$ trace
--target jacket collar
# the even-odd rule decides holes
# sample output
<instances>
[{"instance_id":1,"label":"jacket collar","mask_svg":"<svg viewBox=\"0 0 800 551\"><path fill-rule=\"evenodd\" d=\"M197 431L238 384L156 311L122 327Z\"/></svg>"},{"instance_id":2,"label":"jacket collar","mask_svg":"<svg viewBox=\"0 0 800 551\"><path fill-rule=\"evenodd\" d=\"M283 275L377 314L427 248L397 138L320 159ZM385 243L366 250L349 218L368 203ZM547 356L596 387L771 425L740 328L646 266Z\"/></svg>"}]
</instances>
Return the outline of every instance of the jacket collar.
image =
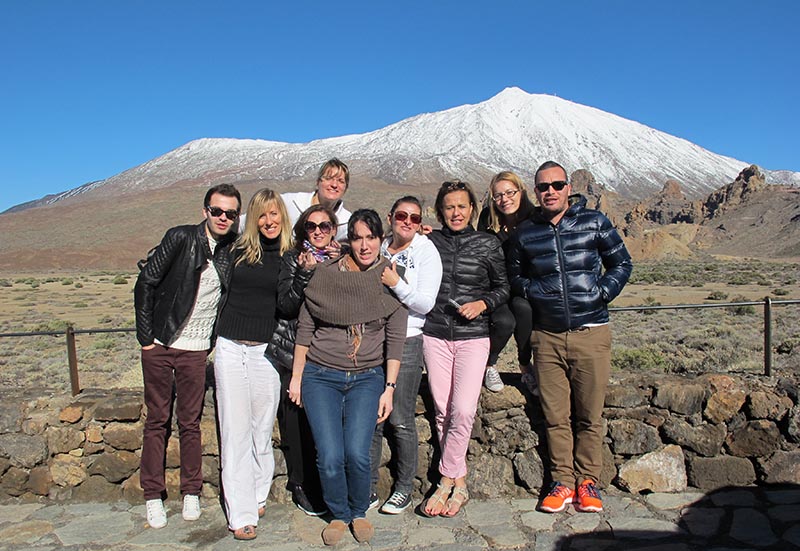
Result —
<instances>
[{"instance_id":1,"label":"jacket collar","mask_svg":"<svg viewBox=\"0 0 800 551\"><path fill-rule=\"evenodd\" d=\"M573 217L586 207L587 201L586 197L581 194L574 194L569 197L569 206L562 218ZM549 225L550 221L542 215L541 206L536 206L530 218L537 223L545 223Z\"/></svg>"},{"instance_id":2,"label":"jacket collar","mask_svg":"<svg viewBox=\"0 0 800 551\"><path fill-rule=\"evenodd\" d=\"M441 229L442 234L449 236L457 236L467 234L476 231L472 225L468 225L465 229L457 231L451 230L447 225L443 225Z\"/></svg>"}]
</instances>

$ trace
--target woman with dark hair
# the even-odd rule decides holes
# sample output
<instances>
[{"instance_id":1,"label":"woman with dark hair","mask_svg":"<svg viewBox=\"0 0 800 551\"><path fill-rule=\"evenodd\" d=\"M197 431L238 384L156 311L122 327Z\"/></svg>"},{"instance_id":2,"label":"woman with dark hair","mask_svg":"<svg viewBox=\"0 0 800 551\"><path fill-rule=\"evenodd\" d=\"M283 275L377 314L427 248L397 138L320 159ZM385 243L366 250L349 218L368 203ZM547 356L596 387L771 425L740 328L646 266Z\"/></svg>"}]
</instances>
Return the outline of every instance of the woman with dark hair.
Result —
<instances>
[{"instance_id":1,"label":"woman with dark hair","mask_svg":"<svg viewBox=\"0 0 800 551\"><path fill-rule=\"evenodd\" d=\"M391 264L383 270L382 280L409 310L404 349L394 396L393 409L387 423L392 426L396 453L396 483L393 492L380 509L387 514L399 514L410 505L418 459L418 440L415 418L416 402L423 370L422 343L422 330L426 315L434 305L441 281L442 267L440 256L432 242L420 232L422 221L422 210L420 201L414 196L406 196L396 200L388 215L388 221L391 228L391 236L385 239L381 247L382 254ZM382 449L383 424L378 424L372 446L372 492L370 505L377 502L376 489Z\"/></svg>"},{"instance_id":2,"label":"woman with dark hair","mask_svg":"<svg viewBox=\"0 0 800 551\"><path fill-rule=\"evenodd\" d=\"M217 411L220 429L220 456L222 485L228 525L235 539L248 540L255 538L258 518L263 515L274 472L272 431L279 400L280 380L274 367L263 355L274 330L277 298L277 287L280 256L291 247L289 219L281 197L268 188L254 193L247 210L248 216L243 232L234 244L235 261L228 294L218 318L214 368L216 387Z\"/></svg>"},{"instance_id":3,"label":"woman with dark hair","mask_svg":"<svg viewBox=\"0 0 800 551\"><path fill-rule=\"evenodd\" d=\"M328 206L313 205L302 213L294 227L294 238L295 246L282 256L278 281L278 304L279 318L271 341L267 347L266 355L278 369L281 381L281 396L278 412L281 445L287 465L288 479L287 488L292 494L292 500L299 509L311 516L318 516L326 512L316 464L316 451L305 411L289 399L288 390L291 377L297 320L305 295L305 289L317 266L330 258L339 256L338 243L333 240L336 234L337 216Z\"/></svg>"},{"instance_id":4,"label":"woman with dark hair","mask_svg":"<svg viewBox=\"0 0 800 551\"><path fill-rule=\"evenodd\" d=\"M490 390L496 392L501 391L504 385L495 367L498 357L510 338L513 331L518 350L518 360L523 382L532 393L536 393L536 380L531 364L531 352L532 314L530 303L522 297L515 297L506 305L502 305L490 315L490 352L483 384ZM507 253L509 237L520 223L529 218L534 208L524 184L518 175L510 171L503 171L493 177L488 188L486 204L479 217L478 229L496 236L501 242L504 253Z\"/></svg>"},{"instance_id":5,"label":"woman with dark hair","mask_svg":"<svg viewBox=\"0 0 800 551\"><path fill-rule=\"evenodd\" d=\"M305 291L305 301L300 310L289 395L294 403L305 407L317 450L317 461L324 499L333 519L322 532L323 543L333 546L340 541L348 525L359 542L369 542L375 530L366 517L370 495L370 446L376 423L384 421L390 414L405 339L407 312L380 280L387 262L379 253L383 231L380 217L373 209L359 209L351 215L348 225L349 254L319 264Z\"/></svg>"},{"instance_id":6,"label":"woman with dark hair","mask_svg":"<svg viewBox=\"0 0 800 551\"><path fill-rule=\"evenodd\" d=\"M439 470L441 479L436 489L424 505L423 512L429 516L456 516L469 499L466 483L467 466L466 454L489 352L489 314L509 299L509 287L501 245L496 237L473 229L472 224L477 215L477 202L471 187L463 181L444 182L438 192L435 205L437 217L443 227L428 234L441 256L443 274L435 305L427 316L423 331L423 351L428 373L428 381L435 408L435 421L440 450Z\"/></svg>"}]
</instances>

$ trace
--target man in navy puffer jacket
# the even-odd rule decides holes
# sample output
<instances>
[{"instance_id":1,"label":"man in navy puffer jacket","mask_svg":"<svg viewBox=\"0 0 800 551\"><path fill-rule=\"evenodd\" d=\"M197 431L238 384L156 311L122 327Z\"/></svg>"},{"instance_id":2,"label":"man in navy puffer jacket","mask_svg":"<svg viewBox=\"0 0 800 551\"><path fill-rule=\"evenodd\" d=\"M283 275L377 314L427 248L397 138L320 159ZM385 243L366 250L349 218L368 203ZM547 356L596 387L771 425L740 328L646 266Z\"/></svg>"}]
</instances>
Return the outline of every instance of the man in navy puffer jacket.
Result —
<instances>
[{"instance_id":1,"label":"man in navy puffer jacket","mask_svg":"<svg viewBox=\"0 0 800 551\"><path fill-rule=\"evenodd\" d=\"M534 330L531 339L535 368L537 372L547 431L552 487L539 506L545 512L558 512L574 501L577 510L597 512L602 510L602 501L596 486L602 467L602 413L611 362L611 336L607 306L620 292L628 280L632 269L631 258L620 236L607 217L598 211L586 208L586 198L580 195L570 198L571 189L565 168L549 160L538 168L535 177L535 192L539 205L531 218L520 225L511 239L508 261L508 272L512 293L527 298L532 305Z\"/></svg>"}]
</instances>

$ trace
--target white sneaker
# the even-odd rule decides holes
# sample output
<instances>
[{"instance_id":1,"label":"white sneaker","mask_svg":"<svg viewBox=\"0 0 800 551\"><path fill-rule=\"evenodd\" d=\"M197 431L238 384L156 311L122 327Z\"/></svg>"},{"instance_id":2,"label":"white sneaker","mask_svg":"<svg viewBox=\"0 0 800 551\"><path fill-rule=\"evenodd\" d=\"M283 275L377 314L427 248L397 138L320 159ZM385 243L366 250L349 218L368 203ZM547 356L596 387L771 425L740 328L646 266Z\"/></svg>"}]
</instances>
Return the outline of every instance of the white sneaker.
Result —
<instances>
[{"instance_id":1,"label":"white sneaker","mask_svg":"<svg viewBox=\"0 0 800 551\"><path fill-rule=\"evenodd\" d=\"M146 509L147 521L151 528L157 529L162 528L167 525L167 514L161 499L152 499L146 501Z\"/></svg>"},{"instance_id":2,"label":"white sneaker","mask_svg":"<svg viewBox=\"0 0 800 551\"><path fill-rule=\"evenodd\" d=\"M199 519L201 515L201 510L199 496L186 494L184 497L182 515L184 520L189 521L195 521Z\"/></svg>"},{"instance_id":3,"label":"white sneaker","mask_svg":"<svg viewBox=\"0 0 800 551\"><path fill-rule=\"evenodd\" d=\"M492 366L487 367L484 378L484 384L488 390L494 392L498 392L502 390L505 386L501 379L499 374L496 368Z\"/></svg>"}]
</instances>

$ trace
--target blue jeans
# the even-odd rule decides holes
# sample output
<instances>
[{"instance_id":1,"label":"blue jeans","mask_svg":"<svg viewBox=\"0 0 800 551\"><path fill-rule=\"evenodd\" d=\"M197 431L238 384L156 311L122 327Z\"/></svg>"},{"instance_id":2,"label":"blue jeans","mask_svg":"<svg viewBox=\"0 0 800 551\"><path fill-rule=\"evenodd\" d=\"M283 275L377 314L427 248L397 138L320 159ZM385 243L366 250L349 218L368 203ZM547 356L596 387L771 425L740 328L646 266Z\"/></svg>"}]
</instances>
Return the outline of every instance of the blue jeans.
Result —
<instances>
[{"instance_id":1,"label":"blue jeans","mask_svg":"<svg viewBox=\"0 0 800 551\"><path fill-rule=\"evenodd\" d=\"M384 374L382 368L378 367L352 372L334 369L307 362L302 377L302 399L317 448L317 463L325 502L334 519L350 523L353 519L365 517L369 505L370 485L370 445L376 426L379 399L384 390Z\"/></svg>"},{"instance_id":2,"label":"blue jeans","mask_svg":"<svg viewBox=\"0 0 800 551\"><path fill-rule=\"evenodd\" d=\"M404 346L401 364L393 399L393 409L388 419L394 433L396 460L396 481L394 491L410 494L413 490L413 482L417 471L418 455L418 438L415 420L416 402L422 375L423 360L422 347L423 339L421 334L406 339ZM383 430L384 422L376 427L372 443L371 454L372 471L371 476L371 491L376 491L381 460Z\"/></svg>"}]
</instances>

